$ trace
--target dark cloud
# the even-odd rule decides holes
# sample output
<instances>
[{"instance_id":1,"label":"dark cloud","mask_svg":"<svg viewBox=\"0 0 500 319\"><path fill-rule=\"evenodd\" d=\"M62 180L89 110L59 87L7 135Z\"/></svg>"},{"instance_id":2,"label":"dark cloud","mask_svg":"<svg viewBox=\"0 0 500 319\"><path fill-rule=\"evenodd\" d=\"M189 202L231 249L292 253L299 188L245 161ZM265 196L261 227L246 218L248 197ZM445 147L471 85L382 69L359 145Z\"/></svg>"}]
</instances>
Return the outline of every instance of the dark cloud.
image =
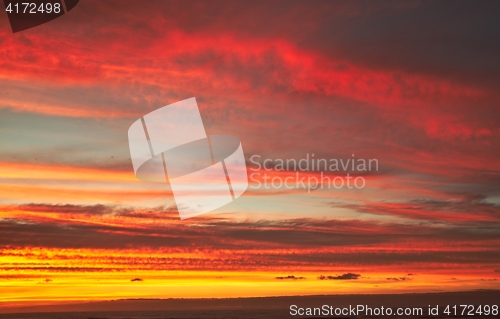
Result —
<instances>
[{"instance_id":1,"label":"dark cloud","mask_svg":"<svg viewBox=\"0 0 500 319\"><path fill-rule=\"evenodd\" d=\"M135 278L131 279L131 282L141 282L144 280L141 278Z\"/></svg>"},{"instance_id":2,"label":"dark cloud","mask_svg":"<svg viewBox=\"0 0 500 319\"><path fill-rule=\"evenodd\" d=\"M321 280L356 280L361 276L360 274L350 273L345 273L345 274L334 276L323 276L325 275L318 276L318 279Z\"/></svg>"},{"instance_id":3,"label":"dark cloud","mask_svg":"<svg viewBox=\"0 0 500 319\"><path fill-rule=\"evenodd\" d=\"M297 277L293 275L290 275L286 276L281 276L275 277L275 279L280 280L302 280L307 278L303 277Z\"/></svg>"},{"instance_id":4,"label":"dark cloud","mask_svg":"<svg viewBox=\"0 0 500 319\"><path fill-rule=\"evenodd\" d=\"M133 36L133 47L145 46L162 36L160 30L177 29L189 33L217 34L229 32L243 38L286 38L301 47L316 51L324 55L332 55L376 68L402 69L414 72L426 72L435 75L447 75L480 84L491 85L491 81L498 85L496 57L500 55L499 48L494 44L500 33L500 26L498 21L499 3L494 1L459 1L451 8L444 2L411 1L403 3L396 1L373 2L359 1L316 1L310 4L299 1L257 1L247 2L217 1L209 5L199 2L192 2L186 5L174 2L150 1L146 7L130 2L125 6L119 2L107 1L105 5L96 0L79 4L78 11L73 11L71 19L60 19L47 30L66 29L79 25L81 30L71 33L81 41L90 39L111 44L119 44L127 30L143 37ZM123 18L127 17L129 28L124 27ZM191 56L184 64L193 63ZM156 27L161 22L162 28Z\"/></svg>"}]
</instances>

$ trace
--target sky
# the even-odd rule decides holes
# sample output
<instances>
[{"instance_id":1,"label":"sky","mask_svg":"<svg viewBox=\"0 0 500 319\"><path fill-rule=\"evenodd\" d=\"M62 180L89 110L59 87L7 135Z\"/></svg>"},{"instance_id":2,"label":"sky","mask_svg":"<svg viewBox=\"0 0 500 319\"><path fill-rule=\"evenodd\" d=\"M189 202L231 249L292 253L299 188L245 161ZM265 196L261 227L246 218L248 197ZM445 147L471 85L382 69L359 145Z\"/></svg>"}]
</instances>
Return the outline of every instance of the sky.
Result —
<instances>
[{"instance_id":1,"label":"sky","mask_svg":"<svg viewBox=\"0 0 500 319\"><path fill-rule=\"evenodd\" d=\"M81 1L73 10L51 22L13 34L6 14L0 14L0 261L0 306L41 304L77 300L103 300L123 298L230 297L322 294L427 292L500 288L500 61L500 3L491 1L310 1L203 1ZM180 220L169 183L146 183L134 177L127 138L128 127L140 117L163 106L195 96L207 134L228 134L240 138L250 172L267 173L271 178L293 176L297 172L259 169L249 158L301 160L307 156L328 159L377 159L378 170L351 173L366 179L364 188L267 189L252 180L244 196L214 211L188 220ZM321 171L309 171L305 176L320 178ZM346 172L327 172L331 178Z\"/></svg>"}]
</instances>

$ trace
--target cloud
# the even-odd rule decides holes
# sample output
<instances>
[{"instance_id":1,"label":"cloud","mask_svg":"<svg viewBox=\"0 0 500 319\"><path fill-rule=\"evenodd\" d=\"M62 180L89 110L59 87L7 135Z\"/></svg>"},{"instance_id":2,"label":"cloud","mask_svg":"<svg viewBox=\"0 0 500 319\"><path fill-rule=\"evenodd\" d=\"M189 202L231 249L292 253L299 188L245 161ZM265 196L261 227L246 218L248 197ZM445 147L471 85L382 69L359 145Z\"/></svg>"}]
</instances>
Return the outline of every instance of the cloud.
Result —
<instances>
[{"instance_id":1,"label":"cloud","mask_svg":"<svg viewBox=\"0 0 500 319\"><path fill-rule=\"evenodd\" d=\"M208 129L226 129L241 136L245 150L302 153L306 150L321 151L330 156L350 154L354 151L372 153L380 159L384 167L470 180L464 172L491 178L498 174L497 155L489 150L499 136L498 89L491 83L498 83L494 66L497 48L491 44L496 38L487 25L496 18L486 5L457 7L444 18L449 25L444 25L434 15L436 4L419 3L410 5L380 4L366 8L359 4L317 4L313 6L297 3L261 4L250 7L244 4L233 4L219 11L194 5L157 4L143 8L132 6L111 11L97 2L91 2L98 11L81 8L76 16L14 38L8 30L3 30L1 53L5 58L0 84L6 94L2 95L1 107L19 111L53 115L60 124L59 116L95 118L104 123L103 118L124 118L128 121L164 105L196 94ZM72 131L78 136L86 136L95 131L78 124L76 128L48 128L60 132L57 137L43 139L57 143ZM400 22L403 16L410 21L428 21L433 28L419 30L410 44L397 41L413 31L416 24ZM62 158L51 148L44 159L62 162L71 152ZM82 151L77 163L100 165L91 159ZM194 23L187 17L207 15L207 10L212 12L211 18ZM305 13L314 22L289 24ZM485 18L479 24L470 20L469 10ZM455 18L461 22L452 37L448 32ZM130 19L129 10L134 10L134 24L123 25L124 17ZM337 137L335 149L326 148L333 133ZM117 131L127 131L127 123L122 119ZM446 42L427 40L435 36L437 31ZM33 128L24 122L23 131L41 129L39 124ZM263 134L274 137L262 144ZM378 52L368 58L363 52ZM59 50L60 43L65 43L66 50ZM281 12L278 20L271 12ZM385 23L399 26L389 29ZM271 15L273 21L262 20ZM378 38L367 40L368 34ZM315 122L315 129L306 124ZM78 139L77 148L84 147ZM331 19L332 14L343 19ZM166 20L162 13L170 13ZM116 145L124 142L116 138Z\"/></svg>"},{"instance_id":2,"label":"cloud","mask_svg":"<svg viewBox=\"0 0 500 319\"><path fill-rule=\"evenodd\" d=\"M44 284L49 283L53 281L52 279L46 278L46 279L40 282L37 283L39 284Z\"/></svg>"},{"instance_id":3,"label":"cloud","mask_svg":"<svg viewBox=\"0 0 500 319\"><path fill-rule=\"evenodd\" d=\"M400 264L403 272L411 264L425 263L466 265L475 264L500 264L497 242L499 238L491 223L468 223L460 226L436 227L432 224L398 224L377 222L360 219L347 220L343 219L300 218L277 221L271 220L237 220L219 215L202 215L190 224L179 221L175 208L168 207L146 208L106 205L49 205L33 203L25 205L9 205L0 207L5 214L0 222L0 247L33 247L33 243L47 253L32 256L39 260L55 261L49 265L53 271L105 271L109 269L120 269L113 263L101 264L101 251L107 251L127 267L146 269L150 267L158 269L204 269L237 267L243 269L267 268L273 265L294 266L312 263L325 266L333 263L339 266L346 266L354 263L360 265L383 265ZM57 264L59 258L63 260L64 253L50 253L50 251L65 251L83 249L100 252L96 255L90 252L86 255L75 254L73 268ZM158 252L163 255L151 256L146 263L136 263L132 261L147 258L137 253L147 248L150 253ZM120 250L132 249L136 260L121 255ZM184 258L182 254L196 254L196 259ZM91 263L82 267L78 260L87 260ZM467 245L467 250L454 249L458 246ZM13 269L17 266L4 264L4 268ZM164 254L173 254L166 263ZM405 242L405 249L398 249L401 242ZM24 256L31 256L30 252L21 250ZM232 251L231 256L223 255L226 250ZM10 251L11 256L16 256L15 251ZM27 267L46 267L40 265Z\"/></svg>"},{"instance_id":4,"label":"cloud","mask_svg":"<svg viewBox=\"0 0 500 319\"><path fill-rule=\"evenodd\" d=\"M110 215L113 211L113 207L102 205L102 204L85 206L68 204L60 205L62 204L43 204L30 203L26 204L13 207L13 209L35 213L58 213L67 214L100 215Z\"/></svg>"},{"instance_id":5,"label":"cloud","mask_svg":"<svg viewBox=\"0 0 500 319\"><path fill-rule=\"evenodd\" d=\"M447 200L425 199L415 199L404 202L366 202L358 204L345 204L331 203L335 207L340 207L353 209L359 212L378 215L390 215L394 216L420 220L441 221L459 225L463 223L500 222L500 205L486 201L484 196L480 195L467 195L455 195L453 199Z\"/></svg>"},{"instance_id":6,"label":"cloud","mask_svg":"<svg viewBox=\"0 0 500 319\"><path fill-rule=\"evenodd\" d=\"M131 279L131 282L141 282L144 280L141 278L135 278Z\"/></svg>"},{"instance_id":7,"label":"cloud","mask_svg":"<svg viewBox=\"0 0 500 319\"><path fill-rule=\"evenodd\" d=\"M302 280L307 278L303 277L297 277L293 275L290 275L286 276L281 276L275 277L275 279L282 280Z\"/></svg>"},{"instance_id":8,"label":"cloud","mask_svg":"<svg viewBox=\"0 0 500 319\"><path fill-rule=\"evenodd\" d=\"M402 281L411 280L411 278L407 277L389 277L391 278L386 278L386 280L391 281Z\"/></svg>"},{"instance_id":9,"label":"cloud","mask_svg":"<svg viewBox=\"0 0 500 319\"><path fill-rule=\"evenodd\" d=\"M320 280L356 280L361 276L360 274L350 273L343 273L345 274L334 276L326 276L322 275L317 278Z\"/></svg>"}]
</instances>

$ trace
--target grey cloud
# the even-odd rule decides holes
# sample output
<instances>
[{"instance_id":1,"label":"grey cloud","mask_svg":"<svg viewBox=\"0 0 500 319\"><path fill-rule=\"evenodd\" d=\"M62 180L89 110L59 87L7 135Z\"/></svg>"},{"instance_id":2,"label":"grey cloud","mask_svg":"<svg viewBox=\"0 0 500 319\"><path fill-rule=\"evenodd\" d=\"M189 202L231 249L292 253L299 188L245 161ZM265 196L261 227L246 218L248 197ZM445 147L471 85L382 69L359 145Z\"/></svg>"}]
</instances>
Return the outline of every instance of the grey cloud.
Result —
<instances>
[{"instance_id":1,"label":"grey cloud","mask_svg":"<svg viewBox=\"0 0 500 319\"><path fill-rule=\"evenodd\" d=\"M274 279L281 280L302 280L307 278L304 277L300 277L302 276L297 277L293 275L290 275L286 276L279 276Z\"/></svg>"},{"instance_id":2,"label":"grey cloud","mask_svg":"<svg viewBox=\"0 0 500 319\"><path fill-rule=\"evenodd\" d=\"M356 280L361 276L360 274L350 273L345 273L345 274L334 276L323 276L325 275L318 276L318 279L321 280Z\"/></svg>"}]
</instances>

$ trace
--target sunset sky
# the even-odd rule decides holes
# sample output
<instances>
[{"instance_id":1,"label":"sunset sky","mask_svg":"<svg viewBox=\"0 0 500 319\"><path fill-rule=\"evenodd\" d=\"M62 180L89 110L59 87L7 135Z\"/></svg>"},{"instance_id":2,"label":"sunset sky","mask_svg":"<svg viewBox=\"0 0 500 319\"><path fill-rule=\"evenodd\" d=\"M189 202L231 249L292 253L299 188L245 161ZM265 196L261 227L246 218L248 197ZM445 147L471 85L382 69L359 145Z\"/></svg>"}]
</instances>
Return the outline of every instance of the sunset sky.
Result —
<instances>
[{"instance_id":1,"label":"sunset sky","mask_svg":"<svg viewBox=\"0 0 500 319\"><path fill-rule=\"evenodd\" d=\"M46 24L13 34L6 14L0 14L0 298L0 306L50 303L74 300L103 300L123 298L230 297L352 293L386 293L500 289L500 2L480 1L374 1L237 1L81 1L72 11ZM265 189L252 184L243 196L216 211L181 221L168 183L146 183L134 177L127 138L128 127L140 117L163 106L195 96L207 133L238 136L251 169L250 157L300 159L309 154L328 159L378 159L379 170L363 174L367 185L362 189ZM271 171L271 177L296 173Z\"/></svg>"}]
</instances>

